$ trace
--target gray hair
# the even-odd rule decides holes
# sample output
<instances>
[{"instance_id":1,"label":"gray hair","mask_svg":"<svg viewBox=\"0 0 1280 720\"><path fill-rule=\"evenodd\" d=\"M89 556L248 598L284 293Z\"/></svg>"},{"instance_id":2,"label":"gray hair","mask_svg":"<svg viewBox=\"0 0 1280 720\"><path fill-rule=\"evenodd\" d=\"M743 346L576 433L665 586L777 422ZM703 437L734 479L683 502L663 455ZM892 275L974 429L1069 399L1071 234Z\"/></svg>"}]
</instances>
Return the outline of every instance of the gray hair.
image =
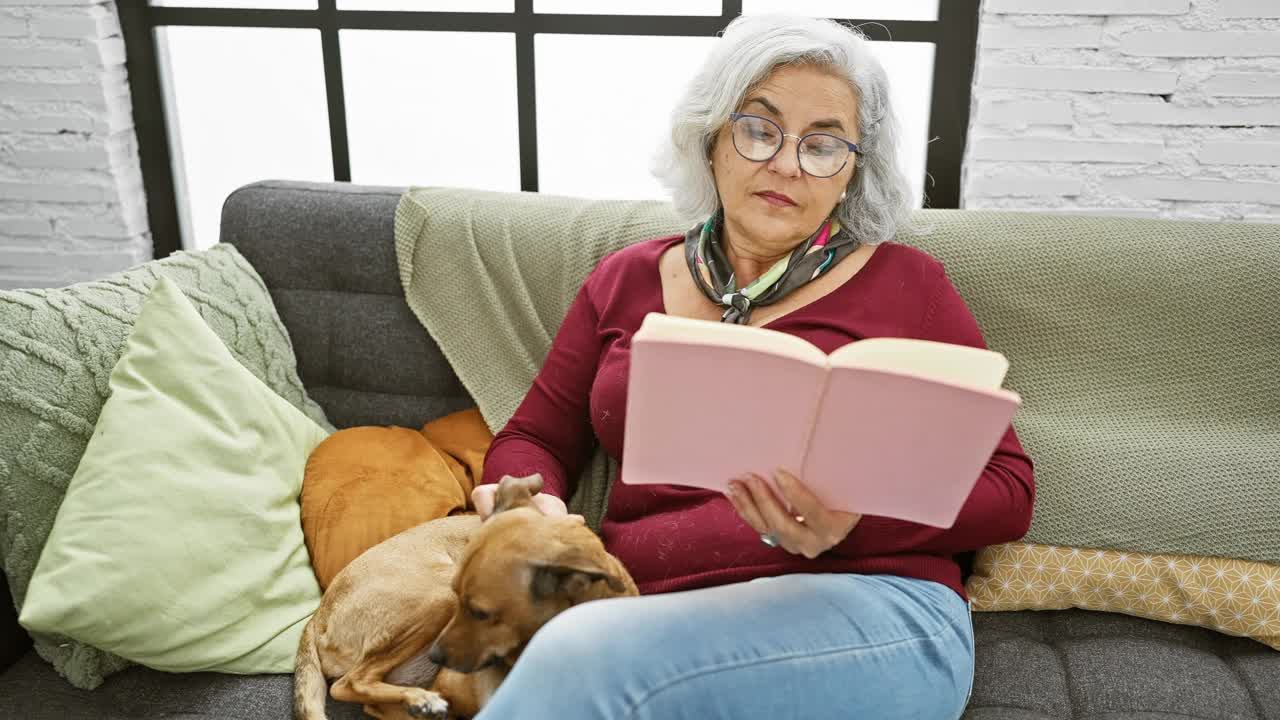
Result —
<instances>
[{"instance_id":1,"label":"gray hair","mask_svg":"<svg viewBox=\"0 0 1280 720\"><path fill-rule=\"evenodd\" d=\"M899 124L891 108L886 74L862 32L828 19L763 15L738 17L728 26L701 69L695 75L672 113L669 141L662 144L654 159L653 173L671 192L676 210L690 223L701 221L720 209L714 178L708 163L715 136L751 90L763 83L775 68L788 64L814 65L832 70L848 80L858 100L859 148L862 152L844 198L836 207L834 217L858 239L870 244L893 238L898 227L909 216L909 186L898 165Z\"/></svg>"}]
</instances>

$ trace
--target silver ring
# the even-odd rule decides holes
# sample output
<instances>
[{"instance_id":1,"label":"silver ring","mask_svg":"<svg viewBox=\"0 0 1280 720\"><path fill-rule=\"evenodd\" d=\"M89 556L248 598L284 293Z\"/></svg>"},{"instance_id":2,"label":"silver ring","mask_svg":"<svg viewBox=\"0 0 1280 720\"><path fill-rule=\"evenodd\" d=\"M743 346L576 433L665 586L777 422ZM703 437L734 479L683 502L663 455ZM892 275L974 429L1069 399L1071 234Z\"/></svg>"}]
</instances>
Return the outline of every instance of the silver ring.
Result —
<instances>
[{"instance_id":1,"label":"silver ring","mask_svg":"<svg viewBox=\"0 0 1280 720\"><path fill-rule=\"evenodd\" d=\"M779 547L780 543L779 539L773 533L767 533L760 536L762 542L766 545L773 548Z\"/></svg>"}]
</instances>

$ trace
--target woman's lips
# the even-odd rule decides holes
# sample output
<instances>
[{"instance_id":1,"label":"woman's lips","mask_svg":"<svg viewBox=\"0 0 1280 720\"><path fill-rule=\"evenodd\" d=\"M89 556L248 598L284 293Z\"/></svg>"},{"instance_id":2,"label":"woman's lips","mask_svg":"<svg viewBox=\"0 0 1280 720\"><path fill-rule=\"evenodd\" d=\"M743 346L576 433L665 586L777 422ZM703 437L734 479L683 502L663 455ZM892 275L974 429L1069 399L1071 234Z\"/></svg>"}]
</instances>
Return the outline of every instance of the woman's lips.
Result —
<instances>
[{"instance_id":1,"label":"woman's lips","mask_svg":"<svg viewBox=\"0 0 1280 720\"><path fill-rule=\"evenodd\" d=\"M789 207L797 205L792 199L784 194L767 191L754 194L775 207Z\"/></svg>"}]
</instances>

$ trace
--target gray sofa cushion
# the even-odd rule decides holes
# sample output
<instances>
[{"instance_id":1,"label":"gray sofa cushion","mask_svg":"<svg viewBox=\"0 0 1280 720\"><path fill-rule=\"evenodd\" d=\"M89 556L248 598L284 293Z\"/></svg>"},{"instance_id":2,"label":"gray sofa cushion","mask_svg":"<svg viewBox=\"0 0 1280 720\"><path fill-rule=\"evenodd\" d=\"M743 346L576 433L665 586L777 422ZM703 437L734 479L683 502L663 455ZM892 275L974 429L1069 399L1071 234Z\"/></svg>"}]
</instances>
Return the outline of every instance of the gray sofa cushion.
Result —
<instances>
[{"instance_id":1,"label":"gray sofa cushion","mask_svg":"<svg viewBox=\"0 0 1280 720\"><path fill-rule=\"evenodd\" d=\"M977 668L975 684L966 720L1104 720L1160 718L1227 718L1280 720L1280 654L1255 640L1227 636L1207 629L1164 623L1117 614L1071 610L1063 611L980 613L974 614Z\"/></svg>"},{"instance_id":2,"label":"gray sofa cushion","mask_svg":"<svg viewBox=\"0 0 1280 720\"><path fill-rule=\"evenodd\" d=\"M84 691L71 686L34 653L30 652L0 677L0 718L32 720L135 720L139 718L173 720L203 718L222 720L287 720L292 717L292 675L239 676L213 673L170 674L136 666L111 676L95 691ZM355 720L365 717L360 706L329 700L328 711L329 720Z\"/></svg>"},{"instance_id":3,"label":"gray sofa cushion","mask_svg":"<svg viewBox=\"0 0 1280 720\"><path fill-rule=\"evenodd\" d=\"M964 720L1143 720L1169 718L1276 720L1280 717L1280 654L1252 640L1224 636L1204 629L1172 625L1120 615L1072 610L975 614L978 668L972 699ZM135 667L110 678L97 691L87 692L71 687L32 652L0 678L0 717L42 720L122 720L126 718L235 718L239 720L286 720L291 717L291 680L290 676L173 675ZM329 701L331 720L353 720L364 717L358 706Z\"/></svg>"},{"instance_id":4,"label":"gray sofa cushion","mask_svg":"<svg viewBox=\"0 0 1280 720\"><path fill-rule=\"evenodd\" d=\"M393 239L393 219L401 189L336 184L265 182L242 187L229 196L222 210L221 241L233 244L263 277L294 344L300 376L309 393L337 428L380 423L418 428L430 419L474 405L440 352L408 308L398 276Z\"/></svg>"}]
</instances>

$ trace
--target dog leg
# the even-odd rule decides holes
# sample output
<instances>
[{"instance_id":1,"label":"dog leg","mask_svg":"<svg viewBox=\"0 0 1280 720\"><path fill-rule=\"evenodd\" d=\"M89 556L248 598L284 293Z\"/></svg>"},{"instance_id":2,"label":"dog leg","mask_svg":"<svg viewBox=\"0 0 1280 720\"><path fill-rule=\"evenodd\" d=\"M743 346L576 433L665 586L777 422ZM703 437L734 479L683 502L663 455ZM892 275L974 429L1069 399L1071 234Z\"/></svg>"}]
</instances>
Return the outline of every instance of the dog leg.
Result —
<instances>
[{"instance_id":1,"label":"dog leg","mask_svg":"<svg viewBox=\"0 0 1280 720\"><path fill-rule=\"evenodd\" d=\"M439 667L428 659L428 655L431 648L430 644L422 648L419 652L387 673L383 678L385 682L398 686L431 688L434 681L439 671Z\"/></svg>"},{"instance_id":2,"label":"dog leg","mask_svg":"<svg viewBox=\"0 0 1280 720\"><path fill-rule=\"evenodd\" d=\"M382 705L364 705L364 713L379 720L415 720L415 716L411 715L403 705L399 704L386 704ZM452 714L452 712L447 716L452 720L466 720Z\"/></svg>"},{"instance_id":3,"label":"dog leg","mask_svg":"<svg viewBox=\"0 0 1280 720\"><path fill-rule=\"evenodd\" d=\"M383 670L365 665L354 668L335 683L330 691L334 699L344 702L360 703L366 705L401 703L411 716L431 720L447 720L448 704L439 693L415 687L395 686L380 680Z\"/></svg>"},{"instance_id":4,"label":"dog leg","mask_svg":"<svg viewBox=\"0 0 1280 720\"><path fill-rule=\"evenodd\" d=\"M431 689L439 693L446 701L453 716L459 718L469 718L479 713L483 705L501 680L505 672L497 676L497 681L493 683L493 688L488 687L491 677L497 671L493 668L465 674L443 668L437 675Z\"/></svg>"}]
</instances>

